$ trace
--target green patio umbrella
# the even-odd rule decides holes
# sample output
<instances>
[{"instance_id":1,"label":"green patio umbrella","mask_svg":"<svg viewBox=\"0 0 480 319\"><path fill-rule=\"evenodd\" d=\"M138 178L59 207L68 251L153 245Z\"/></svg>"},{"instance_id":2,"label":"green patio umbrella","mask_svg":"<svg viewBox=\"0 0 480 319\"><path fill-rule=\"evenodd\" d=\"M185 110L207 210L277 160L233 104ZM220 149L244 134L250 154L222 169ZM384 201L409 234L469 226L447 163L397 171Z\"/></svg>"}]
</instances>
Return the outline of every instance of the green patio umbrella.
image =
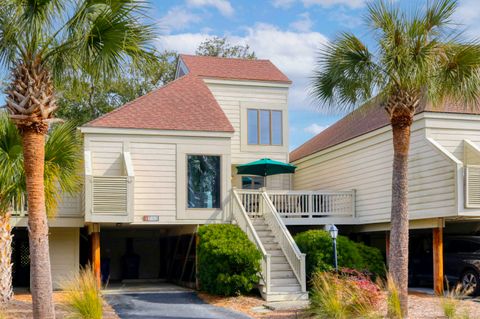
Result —
<instances>
[{"instance_id":1,"label":"green patio umbrella","mask_svg":"<svg viewBox=\"0 0 480 319\"><path fill-rule=\"evenodd\" d=\"M263 176L265 179L265 187L266 185L266 176L274 175L279 174L292 174L295 172L296 166L288 163L285 163L269 159L270 158L264 158L259 160L245 164L239 165L237 167L237 174L242 175L250 175Z\"/></svg>"}]
</instances>

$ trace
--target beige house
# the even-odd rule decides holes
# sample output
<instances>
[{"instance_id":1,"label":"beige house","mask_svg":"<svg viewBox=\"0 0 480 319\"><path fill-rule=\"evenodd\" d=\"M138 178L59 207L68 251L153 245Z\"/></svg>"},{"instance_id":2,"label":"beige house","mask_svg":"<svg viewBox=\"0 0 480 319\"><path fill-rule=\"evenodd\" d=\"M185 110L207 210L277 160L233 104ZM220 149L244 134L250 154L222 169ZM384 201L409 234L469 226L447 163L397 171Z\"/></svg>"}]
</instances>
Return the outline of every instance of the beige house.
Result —
<instances>
[{"instance_id":1,"label":"beige house","mask_svg":"<svg viewBox=\"0 0 480 319\"><path fill-rule=\"evenodd\" d=\"M261 291L266 300L306 299L304 255L301 254L263 187L265 182L261 176L237 176L235 166L264 158L287 162L289 156L288 133L288 93L291 81L268 60L245 60L181 55L177 67L176 80L137 99L81 127L84 143L84 191L76 197L64 197L56 218L51 220L51 249L53 278L56 284L64 277L88 262L92 263L99 277L112 283L133 280L150 280L167 279L188 284L195 283L195 233L198 225L213 223L237 223L249 236L263 253ZM268 189L286 195L291 186L291 175L274 175L266 178ZM22 262L21 249L17 249L16 264L17 284L27 284L28 265ZM26 225L25 212L17 212L15 223L17 227L17 246L25 247L26 231L21 227Z\"/></svg>"},{"instance_id":2,"label":"beige house","mask_svg":"<svg viewBox=\"0 0 480 319\"><path fill-rule=\"evenodd\" d=\"M433 229L433 248L434 270L441 283L443 278L442 257L442 237L443 229L452 234L475 234L480 216L480 114L464 110L462 106L448 105L437 107L427 105L421 107L415 116L411 137L411 145L409 163L409 210L411 235L428 234L428 230ZM348 115L295 150L290 155L290 161L298 167L293 179L293 190L344 190L349 189L355 192L355 214L346 219L342 216L332 217L332 222L341 225L346 232L360 234L370 234L373 238L384 239L390 229L391 187L393 153L392 136L386 113L380 106L370 106Z\"/></svg>"}]
</instances>

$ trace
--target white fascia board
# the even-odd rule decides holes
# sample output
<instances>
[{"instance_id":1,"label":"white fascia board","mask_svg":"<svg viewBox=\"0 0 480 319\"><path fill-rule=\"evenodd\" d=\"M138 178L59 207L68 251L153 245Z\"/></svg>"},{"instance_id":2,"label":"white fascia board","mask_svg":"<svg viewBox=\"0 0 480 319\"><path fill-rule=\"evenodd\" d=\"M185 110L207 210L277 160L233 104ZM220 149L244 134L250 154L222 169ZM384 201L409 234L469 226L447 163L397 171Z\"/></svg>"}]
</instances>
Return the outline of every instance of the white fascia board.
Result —
<instances>
[{"instance_id":1,"label":"white fascia board","mask_svg":"<svg viewBox=\"0 0 480 319\"><path fill-rule=\"evenodd\" d=\"M169 136L180 136L203 137L211 137L230 138L233 136L233 132L219 132L197 131L158 130L152 129L144 129L122 128L113 128L97 127L93 127L83 126L85 127L80 127L80 131L85 134L91 133L94 134L105 134L128 135L146 135Z\"/></svg>"}]
</instances>

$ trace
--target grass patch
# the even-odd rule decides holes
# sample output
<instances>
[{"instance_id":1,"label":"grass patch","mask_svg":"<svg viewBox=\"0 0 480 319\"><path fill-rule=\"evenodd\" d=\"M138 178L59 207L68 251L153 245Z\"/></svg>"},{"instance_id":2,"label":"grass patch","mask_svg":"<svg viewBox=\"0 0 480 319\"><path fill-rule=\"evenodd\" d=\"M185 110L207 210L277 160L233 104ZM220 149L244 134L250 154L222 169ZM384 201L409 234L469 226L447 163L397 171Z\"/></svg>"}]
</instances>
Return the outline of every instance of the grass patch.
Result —
<instances>
[{"instance_id":1,"label":"grass patch","mask_svg":"<svg viewBox=\"0 0 480 319\"><path fill-rule=\"evenodd\" d=\"M75 275L70 279L64 282L61 286L65 293L65 304L71 314L71 318L82 319L101 319L103 316L103 301L100 290L97 284L96 278L92 268L87 266L87 267L80 270L78 274Z\"/></svg>"}]
</instances>

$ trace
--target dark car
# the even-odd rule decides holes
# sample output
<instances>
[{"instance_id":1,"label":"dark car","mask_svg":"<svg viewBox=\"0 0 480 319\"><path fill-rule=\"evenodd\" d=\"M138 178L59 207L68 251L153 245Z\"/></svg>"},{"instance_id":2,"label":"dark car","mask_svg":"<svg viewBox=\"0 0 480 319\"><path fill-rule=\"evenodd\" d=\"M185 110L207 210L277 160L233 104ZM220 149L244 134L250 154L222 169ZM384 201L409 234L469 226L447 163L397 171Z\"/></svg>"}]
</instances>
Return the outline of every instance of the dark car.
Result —
<instances>
[{"instance_id":1,"label":"dark car","mask_svg":"<svg viewBox=\"0 0 480 319\"><path fill-rule=\"evenodd\" d=\"M460 283L465 291L475 295L480 295L480 236L453 236L444 238L444 274L450 284L453 285ZM409 278L411 285L416 285L422 282L433 282L433 261L431 240L426 239L420 240L418 239L412 243L410 250L410 261Z\"/></svg>"}]
</instances>

